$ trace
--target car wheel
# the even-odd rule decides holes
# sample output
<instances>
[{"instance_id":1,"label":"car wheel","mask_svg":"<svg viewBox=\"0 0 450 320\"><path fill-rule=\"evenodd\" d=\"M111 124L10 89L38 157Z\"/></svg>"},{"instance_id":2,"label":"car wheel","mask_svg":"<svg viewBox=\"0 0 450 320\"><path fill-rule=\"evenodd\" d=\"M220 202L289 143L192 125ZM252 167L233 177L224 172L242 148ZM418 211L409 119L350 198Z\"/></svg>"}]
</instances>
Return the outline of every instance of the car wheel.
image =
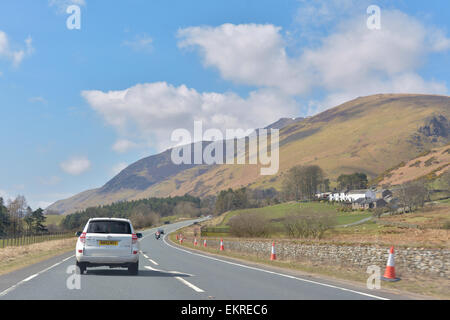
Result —
<instances>
[{"instance_id":1,"label":"car wheel","mask_svg":"<svg viewBox=\"0 0 450 320\"><path fill-rule=\"evenodd\" d=\"M86 270L86 264L77 262L76 264L77 268L78 266L79 274L84 274Z\"/></svg>"},{"instance_id":2,"label":"car wheel","mask_svg":"<svg viewBox=\"0 0 450 320\"><path fill-rule=\"evenodd\" d=\"M128 270L129 274L133 275L137 275L138 273L139 267L139 263L137 262L133 264L132 263L129 267L128 265Z\"/></svg>"}]
</instances>

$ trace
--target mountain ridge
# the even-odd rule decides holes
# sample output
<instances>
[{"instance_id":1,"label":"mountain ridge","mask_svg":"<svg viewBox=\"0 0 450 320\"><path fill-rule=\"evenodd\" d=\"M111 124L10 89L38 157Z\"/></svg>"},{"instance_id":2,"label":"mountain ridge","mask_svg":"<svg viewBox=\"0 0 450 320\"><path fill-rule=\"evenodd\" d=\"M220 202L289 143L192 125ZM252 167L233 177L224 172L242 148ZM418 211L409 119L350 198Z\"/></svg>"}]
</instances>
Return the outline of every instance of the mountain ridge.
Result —
<instances>
[{"instance_id":1,"label":"mountain ridge","mask_svg":"<svg viewBox=\"0 0 450 320\"><path fill-rule=\"evenodd\" d=\"M280 170L277 176L259 176L260 165L188 165L176 166L170 162L170 149L159 154L141 159L132 164L100 188L86 191L67 199L59 201L49 207L50 209L68 213L94 206L125 200L133 200L154 196L175 196L187 193L198 196L214 194L223 189L244 186L255 188L280 187L283 174L291 167L298 164L316 164L321 166L332 180L342 173L364 172L373 178L402 161L407 161L417 156L420 152L444 145L450 141L449 127L447 123L450 118L450 97L446 96L413 94L382 94L357 98L308 118L282 118L267 127L280 128Z\"/></svg>"}]
</instances>

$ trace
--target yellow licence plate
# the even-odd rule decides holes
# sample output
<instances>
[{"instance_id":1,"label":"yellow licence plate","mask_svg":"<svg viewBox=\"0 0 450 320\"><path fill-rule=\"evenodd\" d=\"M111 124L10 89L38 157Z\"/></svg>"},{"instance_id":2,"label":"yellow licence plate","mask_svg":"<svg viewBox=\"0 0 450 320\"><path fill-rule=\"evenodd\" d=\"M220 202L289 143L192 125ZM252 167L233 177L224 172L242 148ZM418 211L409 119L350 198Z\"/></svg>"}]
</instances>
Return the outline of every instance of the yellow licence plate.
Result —
<instances>
[{"instance_id":1,"label":"yellow licence plate","mask_svg":"<svg viewBox=\"0 0 450 320\"><path fill-rule=\"evenodd\" d=\"M99 241L99 245L102 246L102 245L111 246L116 246L118 245L118 241Z\"/></svg>"}]
</instances>

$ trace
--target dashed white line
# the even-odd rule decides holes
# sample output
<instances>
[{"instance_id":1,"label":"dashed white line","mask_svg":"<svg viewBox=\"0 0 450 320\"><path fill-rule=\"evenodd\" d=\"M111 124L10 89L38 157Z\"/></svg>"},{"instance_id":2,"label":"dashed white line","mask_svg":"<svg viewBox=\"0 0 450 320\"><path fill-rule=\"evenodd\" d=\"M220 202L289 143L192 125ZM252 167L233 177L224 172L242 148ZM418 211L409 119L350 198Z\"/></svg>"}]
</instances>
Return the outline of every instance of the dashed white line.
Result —
<instances>
[{"instance_id":1,"label":"dashed white line","mask_svg":"<svg viewBox=\"0 0 450 320\"><path fill-rule=\"evenodd\" d=\"M149 261L155 265L160 265L158 263L153 260L149 258L148 259Z\"/></svg>"},{"instance_id":2,"label":"dashed white line","mask_svg":"<svg viewBox=\"0 0 450 320\"><path fill-rule=\"evenodd\" d=\"M176 277L174 278L178 280L187 286L195 291L200 293L205 291L197 287L191 283L180 277Z\"/></svg>"}]
</instances>

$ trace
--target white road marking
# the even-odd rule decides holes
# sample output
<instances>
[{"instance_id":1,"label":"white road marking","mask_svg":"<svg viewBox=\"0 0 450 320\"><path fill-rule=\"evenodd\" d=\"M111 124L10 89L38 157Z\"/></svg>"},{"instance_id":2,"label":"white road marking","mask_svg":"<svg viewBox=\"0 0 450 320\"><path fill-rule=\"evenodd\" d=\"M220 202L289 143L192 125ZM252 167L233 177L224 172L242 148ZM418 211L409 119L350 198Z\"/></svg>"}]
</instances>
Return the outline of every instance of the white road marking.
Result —
<instances>
[{"instance_id":1,"label":"white road marking","mask_svg":"<svg viewBox=\"0 0 450 320\"><path fill-rule=\"evenodd\" d=\"M200 293L205 291L197 287L191 283L187 281L181 277L176 277L174 278L178 280L187 286L195 291Z\"/></svg>"},{"instance_id":2,"label":"white road marking","mask_svg":"<svg viewBox=\"0 0 450 320\"><path fill-rule=\"evenodd\" d=\"M44 269L37 273L26 278L27 279L22 280L14 285L1 292L0 293L0 297L4 296L22 284L29 281L34 278L43 273L57 266L75 256L76 255L72 255L53 265Z\"/></svg>"},{"instance_id":3,"label":"white road marking","mask_svg":"<svg viewBox=\"0 0 450 320\"><path fill-rule=\"evenodd\" d=\"M149 258L148 259L149 261L155 265L160 265L158 263L153 260Z\"/></svg>"},{"instance_id":4,"label":"white road marking","mask_svg":"<svg viewBox=\"0 0 450 320\"><path fill-rule=\"evenodd\" d=\"M145 266L145 268L150 270L153 271L164 273L177 274L193 277L194 275L183 272L175 271L168 271L154 268L150 266Z\"/></svg>"},{"instance_id":5,"label":"white road marking","mask_svg":"<svg viewBox=\"0 0 450 320\"><path fill-rule=\"evenodd\" d=\"M249 266L220 259L196 253L176 247L168 243L166 240L167 235L162 239L168 246L180 251L190 254L202 257L208 259L217 261L244 268L272 274L279 276L297 280L323 286L341 290L344 291L350 292L369 297L381 300L391 300L386 298L374 295L369 294L362 292L349 289L332 285L310 280L305 279L289 275L267 270Z\"/></svg>"},{"instance_id":6,"label":"white road marking","mask_svg":"<svg viewBox=\"0 0 450 320\"><path fill-rule=\"evenodd\" d=\"M27 278L23 280L22 281L22 282L26 282L36 277L37 276L39 275L37 274L33 274L35 275L32 275Z\"/></svg>"},{"instance_id":7,"label":"white road marking","mask_svg":"<svg viewBox=\"0 0 450 320\"><path fill-rule=\"evenodd\" d=\"M149 259L149 257L145 254L142 255L146 258Z\"/></svg>"}]
</instances>

